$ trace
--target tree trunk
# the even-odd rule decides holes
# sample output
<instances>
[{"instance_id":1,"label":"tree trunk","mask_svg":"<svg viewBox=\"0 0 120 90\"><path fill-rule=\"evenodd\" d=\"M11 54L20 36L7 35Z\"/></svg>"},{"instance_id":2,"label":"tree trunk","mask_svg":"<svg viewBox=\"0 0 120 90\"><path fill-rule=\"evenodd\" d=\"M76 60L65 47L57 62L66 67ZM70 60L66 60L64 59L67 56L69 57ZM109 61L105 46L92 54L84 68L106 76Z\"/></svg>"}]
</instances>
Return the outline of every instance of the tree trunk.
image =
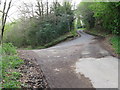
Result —
<instances>
[{"instance_id":1,"label":"tree trunk","mask_svg":"<svg viewBox=\"0 0 120 90\"><path fill-rule=\"evenodd\" d=\"M2 27L1 32L2 30L1 35L1 45L3 42L3 38L4 30L6 22L6 21L8 14L8 13L10 9L12 0L10 0L9 4L8 5L8 9L6 6L6 4L7 0L5 0L4 5L3 11L1 12L3 12L2 15ZM7 8L7 11L5 13L6 8Z\"/></svg>"}]
</instances>

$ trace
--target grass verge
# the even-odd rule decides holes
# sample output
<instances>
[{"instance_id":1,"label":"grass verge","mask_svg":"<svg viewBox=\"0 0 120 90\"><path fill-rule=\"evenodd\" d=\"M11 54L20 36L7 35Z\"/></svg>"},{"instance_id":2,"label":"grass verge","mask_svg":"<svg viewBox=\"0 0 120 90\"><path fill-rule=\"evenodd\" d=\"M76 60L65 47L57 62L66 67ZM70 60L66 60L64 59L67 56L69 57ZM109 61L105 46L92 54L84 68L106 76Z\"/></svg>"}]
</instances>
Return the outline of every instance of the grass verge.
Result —
<instances>
[{"instance_id":1,"label":"grass verge","mask_svg":"<svg viewBox=\"0 0 120 90\"><path fill-rule=\"evenodd\" d=\"M86 30L85 32L98 36L102 36L103 37L108 38L108 42L112 45L112 47L115 51L116 54L120 55L120 47L119 49L120 41L120 36L108 34L107 32L102 32L94 29L92 30Z\"/></svg>"},{"instance_id":2,"label":"grass verge","mask_svg":"<svg viewBox=\"0 0 120 90\"><path fill-rule=\"evenodd\" d=\"M22 74L18 71L18 67L25 62L22 61L24 60L22 60L17 56L17 52L15 47L10 43L4 43L2 48L1 46L0 49L0 55L3 55L1 56L0 57L2 57L0 61L1 66L0 69L1 67L1 72L0 72L2 80L0 81L2 89L3 88L20 88L21 83L20 83L19 79L21 75Z\"/></svg>"},{"instance_id":3,"label":"grass verge","mask_svg":"<svg viewBox=\"0 0 120 90\"><path fill-rule=\"evenodd\" d=\"M119 49L120 41L120 36L113 35L115 36L112 36L109 40L112 45L113 48L115 49L116 53L120 55L120 47Z\"/></svg>"},{"instance_id":4,"label":"grass verge","mask_svg":"<svg viewBox=\"0 0 120 90\"><path fill-rule=\"evenodd\" d=\"M50 47L55 45L68 39L70 39L76 37L78 35L74 32L69 32L71 33L68 33L58 38L57 38L51 42L43 46L40 46L36 48L38 49L42 49Z\"/></svg>"},{"instance_id":5,"label":"grass verge","mask_svg":"<svg viewBox=\"0 0 120 90\"><path fill-rule=\"evenodd\" d=\"M68 39L75 37L76 33L75 35L71 33L67 33L69 34L66 34L62 36L51 42L45 45L45 48L47 48L55 45Z\"/></svg>"},{"instance_id":6,"label":"grass verge","mask_svg":"<svg viewBox=\"0 0 120 90\"><path fill-rule=\"evenodd\" d=\"M21 49L27 50L38 49L44 49L55 45L66 40L72 39L73 38L77 36L77 34L75 30L70 31L72 32L66 33L66 34L59 37L55 39L51 42L46 44L43 46L38 46L33 48L32 46L28 46L27 48L18 48Z\"/></svg>"}]
</instances>

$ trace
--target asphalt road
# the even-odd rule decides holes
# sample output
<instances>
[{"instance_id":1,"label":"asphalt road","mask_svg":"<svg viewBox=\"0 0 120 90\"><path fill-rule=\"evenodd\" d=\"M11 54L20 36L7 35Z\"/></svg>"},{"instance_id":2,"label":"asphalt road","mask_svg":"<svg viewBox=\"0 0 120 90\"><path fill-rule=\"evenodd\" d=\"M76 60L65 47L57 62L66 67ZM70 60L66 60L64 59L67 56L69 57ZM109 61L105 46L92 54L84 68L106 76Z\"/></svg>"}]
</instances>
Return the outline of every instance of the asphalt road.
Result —
<instances>
[{"instance_id":1,"label":"asphalt road","mask_svg":"<svg viewBox=\"0 0 120 90\"><path fill-rule=\"evenodd\" d=\"M83 32L80 32L81 36L73 40L61 43L57 45L50 48L37 50L32 50L33 53L37 55L36 59L42 70L51 88L118 88L118 58L112 56L109 51L108 51L102 46L101 42L102 41L94 36L87 34Z\"/></svg>"}]
</instances>

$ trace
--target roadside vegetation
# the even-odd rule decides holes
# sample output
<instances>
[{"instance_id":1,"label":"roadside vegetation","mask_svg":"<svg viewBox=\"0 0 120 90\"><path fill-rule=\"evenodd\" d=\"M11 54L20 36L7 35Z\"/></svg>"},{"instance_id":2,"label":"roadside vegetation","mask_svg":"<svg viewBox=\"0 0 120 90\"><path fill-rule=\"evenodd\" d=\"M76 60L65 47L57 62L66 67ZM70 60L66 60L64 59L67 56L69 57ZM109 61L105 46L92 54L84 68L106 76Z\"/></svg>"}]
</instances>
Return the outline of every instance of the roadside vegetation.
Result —
<instances>
[{"instance_id":1,"label":"roadside vegetation","mask_svg":"<svg viewBox=\"0 0 120 90\"><path fill-rule=\"evenodd\" d=\"M0 14L1 16L0 18L1 22L0 27L1 31L0 32L1 34L0 37L2 47L1 45L0 49L0 71L1 69L0 76L0 87L5 88L21 88L22 83L19 80L21 76L21 74L19 70L19 68L22 64L24 67L24 60L22 60L18 57L16 49L21 48L27 49L46 48L55 45L60 42L68 39L69 38L74 37L76 34L74 28L74 10L72 10L72 6L70 2L66 2L62 3L62 4L58 2L54 2L50 4L49 2L45 2L38 0L34 1L36 2L36 4L34 8L32 3L28 4L26 3L22 3L22 6L19 7L18 12L20 14L20 18L11 22L6 22L8 13L11 7L11 4L14 3L13 0L7 1L7 0L3 2L2 2L4 6L3 10L0 10ZM1 2L0 4L1 6Z\"/></svg>"},{"instance_id":2,"label":"roadside vegetation","mask_svg":"<svg viewBox=\"0 0 120 90\"><path fill-rule=\"evenodd\" d=\"M107 38L109 38L109 42L111 43L113 48L115 49L116 53L120 54L120 50L118 47L120 44L120 2L81 2L77 7L77 9L72 9L74 8L72 4L71 3L66 1L66 2L61 3L57 2L48 3L50 2L44 2L41 0L36 0L35 6L31 3L24 3L19 7L18 12L20 14L20 18L8 23L9 22L6 23L7 16L8 12L5 12L3 8L3 11L0 10L0 18L2 25L0 24L1 33L0 37L1 41L1 45L3 43L2 48L0 45L0 71L1 69L0 75L2 79L0 82L1 86L0 87L7 88L20 88L21 82L20 84L19 79L21 75L18 69L19 66L25 62L18 57L16 49L22 48L27 49L36 49L47 48L57 44L68 39L73 38L76 36L76 30L85 30L88 32L103 36ZM10 5L11 4L7 5L4 3L6 10L7 8L6 7L8 6L8 11L11 8ZM12 0L10 0L11 2L12 4ZM1 6L1 1L0 4Z\"/></svg>"},{"instance_id":3,"label":"roadside vegetation","mask_svg":"<svg viewBox=\"0 0 120 90\"><path fill-rule=\"evenodd\" d=\"M110 33L106 32L107 33L99 31L94 29L90 30L87 30L86 28L85 32L95 35L101 36L106 38L106 40L112 47L115 51L116 54L120 55L120 47L119 49L120 41L120 36L113 34L108 34Z\"/></svg>"},{"instance_id":4,"label":"roadside vegetation","mask_svg":"<svg viewBox=\"0 0 120 90\"><path fill-rule=\"evenodd\" d=\"M25 62L22 61L24 60L22 60L17 56L17 52L15 47L10 43L4 43L2 48L1 46L0 49L0 55L3 55L1 56L0 57L2 57L0 61L0 63L1 67L0 65L1 70L0 75L1 73L1 81L0 81L2 89L3 88L20 88L21 83L20 83L19 79L21 75L22 74L18 71L18 67Z\"/></svg>"},{"instance_id":5,"label":"roadside vegetation","mask_svg":"<svg viewBox=\"0 0 120 90\"><path fill-rule=\"evenodd\" d=\"M117 44L120 44L116 42L119 41L120 31L120 6L120 2L82 2L78 5L76 10L73 5L69 2L65 2L61 3L57 2L52 2L52 3L36 0L35 3L36 1L35 8L33 4L34 3L22 3L21 7L19 7L18 11L20 15L20 18L4 25L4 22L3 25L5 26L4 31L3 43L11 43L17 47L20 48L45 48L56 44L69 38L69 36L76 36L76 30L79 30L79 28L86 30L93 33L100 34L106 37L108 36L112 36L109 41L112 43L117 53L119 53L119 50ZM1 11L0 14L1 16Z\"/></svg>"},{"instance_id":6,"label":"roadside vegetation","mask_svg":"<svg viewBox=\"0 0 120 90\"><path fill-rule=\"evenodd\" d=\"M51 42L46 44L42 47L36 47L39 49L46 48L59 44L61 42L66 41L64 40L69 40L77 36L78 35L71 32L70 33L66 33L66 34L61 36L57 38Z\"/></svg>"},{"instance_id":7,"label":"roadside vegetation","mask_svg":"<svg viewBox=\"0 0 120 90\"><path fill-rule=\"evenodd\" d=\"M47 44L54 42L55 38L56 39L62 36L68 34L66 33L73 32L74 30L74 11L72 10L72 6L70 2L65 2L62 4L61 4L58 2L53 2L49 8L48 4L44 4L43 2L37 1L36 8L34 12L36 13L28 13L32 16L27 16L28 12L27 14L28 11L24 9L22 9L20 13L21 13L22 17L17 20L14 21L14 22L6 24L5 30L4 41L5 42L10 42L14 45L20 48L21 47L25 48L30 47L35 48L39 47L43 47ZM33 7L29 7L25 5L23 5L24 7L29 9L29 10ZM25 11L25 15L23 14ZM54 45L56 43L53 43L53 44ZM48 8L43 8L46 7ZM31 15L34 14L36 15ZM48 48L48 45L47 46Z\"/></svg>"},{"instance_id":8,"label":"roadside vegetation","mask_svg":"<svg viewBox=\"0 0 120 90\"><path fill-rule=\"evenodd\" d=\"M117 53L120 55L120 46L119 48L120 42L120 36L113 36L109 39L112 45L116 52Z\"/></svg>"},{"instance_id":9,"label":"roadside vegetation","mask_svg":"<svg viewBox=\"0 0 120 90\"><path fill-rule=\"evenodd\" d=\"M120 16L120 2L81 2L78 6L77 10L76 11L76 15L82 22L82 23L78 25L84 24L82 26L86 27L86 31L91 33L103 36L107 38L109 38L109 43L111 43L113 48L115 49L116 53L120 54L120 50L118 45L120 44Z\"/></svg>"}]
</instances>

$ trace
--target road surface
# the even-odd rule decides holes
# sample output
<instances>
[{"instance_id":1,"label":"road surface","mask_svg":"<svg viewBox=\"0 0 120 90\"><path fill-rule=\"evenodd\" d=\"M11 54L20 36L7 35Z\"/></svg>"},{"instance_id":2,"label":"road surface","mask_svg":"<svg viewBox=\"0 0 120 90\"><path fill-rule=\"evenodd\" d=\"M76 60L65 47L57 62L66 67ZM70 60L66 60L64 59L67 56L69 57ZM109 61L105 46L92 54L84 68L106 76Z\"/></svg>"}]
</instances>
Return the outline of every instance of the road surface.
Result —
<instances>
[{"instance_id":1,"label":"road surface","mask_svg":"<svg viewBox=\"0 0 120 90\"><path fill-rule=\"evenodd\" d=\"M37 50L29 50L25 52L31 52L35 54L37 56L35 57L43 72L50 87L53 88L118 88L118 58L112 56L109 51L108 51L102 46L101 41L102 40L98 39L94 36L81 32L81 37L79 37L76 39L70 41L64 42L50 48Z\"/></svg>"}]
</instances>

